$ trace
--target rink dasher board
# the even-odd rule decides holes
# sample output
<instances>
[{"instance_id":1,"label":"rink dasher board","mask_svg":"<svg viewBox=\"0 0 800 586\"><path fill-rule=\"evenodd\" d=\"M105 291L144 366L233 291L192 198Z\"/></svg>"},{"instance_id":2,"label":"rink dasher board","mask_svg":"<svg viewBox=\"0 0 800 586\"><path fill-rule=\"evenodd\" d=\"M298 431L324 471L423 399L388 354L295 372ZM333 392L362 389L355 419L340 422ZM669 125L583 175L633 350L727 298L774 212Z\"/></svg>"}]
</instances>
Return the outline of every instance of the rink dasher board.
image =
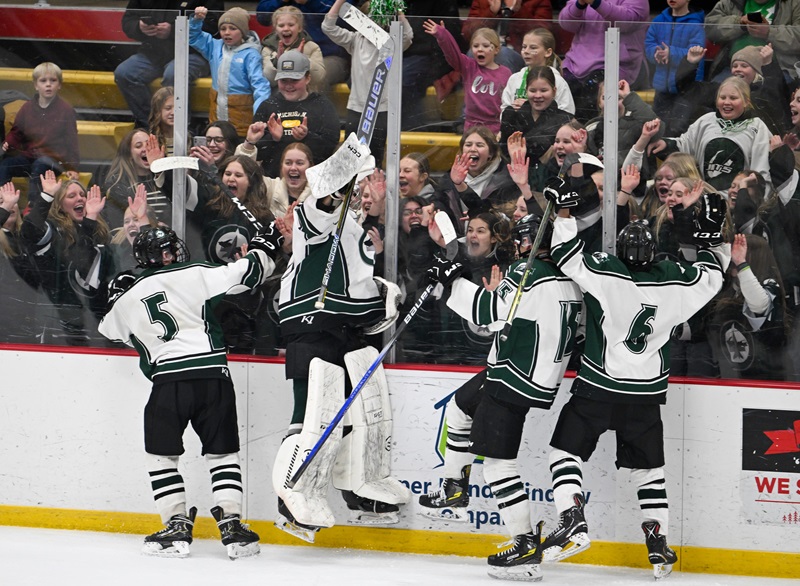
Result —
<instances>
[{"instance_id":1,"label":"rink dasher board","mask_svg":"<svg viewBox=\"0 0 800 586\"><path fill-rule=\"evenodd\" d=\"M0 367L6 375L1 391L0 437L4 446L3 501L0 505L0 524L110 531L145 534L159 528L144 466L142 443L142 413L151 385L139 371L137 357L115 351L21 348L0 350ZM670 501L670 544L679 551L679 570L786 577L800 576L800 518L800 437L791 435L800 429L800 387L779 383L770 386L698 381L673 381L664 410L667 488ZM506 535L477 460L471 481L470 524L441 524L418 515L417 495L438 485L443 445L443 408L452 392L475 372L475 368L426 368L388 367L387 374L393 400L393 473L414 492L412 501L402 509L400 524L390 528L351 526L342 500L333 489L329 496L339 525L317 535L318 546L487 556ZM267 543L301 544L272 526L277 504L271 481L273 459L292 413L292 393L280 360L232 357L230 367L236 389L245 491L245 516ZM606 433L583 473L588 501L586 513L594 546L573 560L593 564L647 567L636 496L627 471L614 469L614 436ZM571 379L565 379L553 410L530 412L519 459L521 476L530 495L532 518L546 520L545 532L555 527L557 516L553 506L547 462L549 438L560 407L567 399ZM187 430L181 468L190 502L201 510L196 536L218 538L208 511L212 505L207 468L194 432Z\"/></svg>"}]
</instances>

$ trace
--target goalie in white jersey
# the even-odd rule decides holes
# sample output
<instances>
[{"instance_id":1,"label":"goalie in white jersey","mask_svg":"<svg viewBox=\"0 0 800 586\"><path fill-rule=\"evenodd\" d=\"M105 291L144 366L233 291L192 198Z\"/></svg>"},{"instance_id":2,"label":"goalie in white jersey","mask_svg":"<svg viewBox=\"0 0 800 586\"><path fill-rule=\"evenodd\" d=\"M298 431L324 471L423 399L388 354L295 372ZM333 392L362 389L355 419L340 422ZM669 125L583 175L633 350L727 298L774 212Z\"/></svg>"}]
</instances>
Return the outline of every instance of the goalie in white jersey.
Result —
<instances>
[{"instance_id":1,"label":"goalie in white jersey","mask_svg":"<svg viewBox=\"0 0 800 586\"><path fill-rule=\"evenodd\" d=\"M583 289L586 309L586 344L577 378L572 387L573 395L562 410L551 440L550 468L553 476L554 500L560 516L559 527L547 536L542 546L545 561L557 561L586 549L590 543L583 507L581 462L589 459L601 434L608 430L616 430L617 467L630 469L644 519L643 528L656 579L667 576L678 556L667 545L668 509L664 470L664 445L660 406L666 402L669 370L669 345L673 329L705 306L722 287L724 273L730 261L730 245L723 242L723 225L727 217L725 202L718 193L704 194L702 207L693 206L702 193L702 186L683 199L683 206L673 208L677 224L688 226L681 243L698 245L697 261L690 265L669 261L653 263L655 244L653 235L646 223L632 222L619 233L616 257L603 253L585 254L569 209L579 197L574 193L546 192L560 211L555 223L551 255L559 267Z\"/></svg>"},{"instance_id":2,"label":"goalie in white jersey","mask_svg":"<svg viewBox=\"0 0 800 586\"><path fill-rule=\"evenodd\" d=\"M497 501L500 514L512 539L511 546L488 558L490 575L501 579L536 580L541 578L540 534L532 531L529 502L517 466L517 458L527 413L532 408L550 410L571 356L582 311L582 297L579 288L559 270L549 257L551 226L545 219L544 235L538 252L530 249L542 221L539 216L530 215L521 219L513 233L521 258L534 253L529 272L525 260L516 261L496 288L491 291L464 278L453 278L458 272L445 266L459 264L439 259L432 270L442 284L453 282L447 305L463 318L477 325L487 326L496 332L502 329L520 283L525 279L519 304L506 339L496 334L487 361L488 366L483 384L474 379L459 389L447 407L448 447L445 463L445 474L440 491L419 497L424 514L432 517L466 520L465 510L468 499L470 465L477 454L484 456L483 474ZM468 437L468 445L458 445L458 437Z\"/></svg>"},{"instance_id":3,"label":"goalie in white jersey","mask_svg":"<svg viewBox=\"0 0 800 586\"><path fill-rule=\"evenodd\" d=\"M109 285L109 310L98 329L104 336L133 346L141 356L141 370L154 383L144 414L144 438L148 469L157 509L166 527L145 538L144 553L166 557L186 557L189 553L196 508L187 509L184 481L178 470L179 457L184 451L182 437L189 421L200 438L203 452L209 466L215 506L211 510L220 530L222 541L232 559L259 553L259 537L241 522L243 489L239 457L239 441L234 388L230 377L222 331L211 309L226 294L243 292L261 284L274 270L273 257L280 248L281 238L273 226L251 240L249 253L243 245L241 258L227 265L217 266L202 262L190 263L184 244L173 231L165 228L148 228L139 233L132 246L139 266L145 269L139 277L123 272Z\"/></svg>"}]
</instances>

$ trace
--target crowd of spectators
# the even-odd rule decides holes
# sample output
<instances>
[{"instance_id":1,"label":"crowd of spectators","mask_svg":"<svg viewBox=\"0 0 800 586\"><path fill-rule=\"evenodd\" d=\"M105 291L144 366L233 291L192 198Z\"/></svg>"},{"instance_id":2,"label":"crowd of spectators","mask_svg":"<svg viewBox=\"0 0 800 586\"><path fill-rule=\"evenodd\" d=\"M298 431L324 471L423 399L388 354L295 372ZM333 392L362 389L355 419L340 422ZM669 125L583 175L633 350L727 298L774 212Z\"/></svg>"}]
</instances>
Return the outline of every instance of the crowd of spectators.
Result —
<instances>
[{"instance_id":1,"label":"crowd of spectators","mask_svg":"<svg viewBox=\"0 0 800 586\"><path fill-rule=\"evenodd\" d=\"M459 153L448 172L436 176L425 153L410 153L399 159L398 194L383 174L388 102L376 105L377 128L370 146L376 166L359 180L356 204L377 267L383 267L386 205L397 205L399 220L398 280L405 295L400 312L410 310L437 247L427 230L436 210L449 213L460 237L460 257L475 283L489 287L513 260L510 231L519 217L544 210L543 188L559 173L566 154L583 151L604 158L604 31L611 25L620 29L618 166L603 172L617 174L618 227L633 219L647 219L658 236L659 255L691 262L693 252L676 246L671 209L696 188L725 194L732 216L734 261L722 292L674 334L673 374L797 380L798 328L792 323L800 301L800 99L796 63L800 65L800 0L721 0L706 13L687 0L675 0L660 12L643 0L570 0L561 5L544 0L476 0L462 19L456 0L407 1L403 24L403 129L425 128L423 96L430 85L442 96L460 85L465 99ZM44 130L23 111L3 143L4 160L0 163L0 252L3 295L19 308L16 323L4 329L6 340L75 344L101 343L95 326L103 311L106 283L117 271L133 268L129 244L141 225L171 224L172 177L150 172L150 162L173 151L174 97L170 84L173 15L145 0L131 0L123 21L125 33L142 44L139 52L119 66L114 76L131 109L136 128L122 139L106 178L89 187L75 180L80 159L74 139L75 110L58 97L62 73L55 63L34 69L35 96L28 110L60 115ZM337 16L346 0L260 1L257 21L273 28L262 40L249 26L251 16L236 7L225 12L217 2L191 3L190 79L210 74L214 80L209 123L189 151L213 172L192 174L186 187L187 243L194 258L224 264L252 235L252 225L227 196L232 192L262 224L274 221L286 239L283 263L289 263L294 210L310 193L305 170L329 158L340 142L340 130L355 131L367 101L379 51ZM468 325L439 299L425 306L398 345L401 361L482 364L495 333ZM276 312L280 270L254 293L228 299L218 308L230 351L277 356L282 342ZM574 215L589 250L600 251L603 174L575 171L565 178L583 201ZM346 116L341 120L330 98L332 85L350 80ZM27 210L20 210L11 177L24 173L32 178ZM147 82L162 75L166 85L151 96ZM351 8L369 12L369 3L352 2Z\"/></svg>"}]
</instances>

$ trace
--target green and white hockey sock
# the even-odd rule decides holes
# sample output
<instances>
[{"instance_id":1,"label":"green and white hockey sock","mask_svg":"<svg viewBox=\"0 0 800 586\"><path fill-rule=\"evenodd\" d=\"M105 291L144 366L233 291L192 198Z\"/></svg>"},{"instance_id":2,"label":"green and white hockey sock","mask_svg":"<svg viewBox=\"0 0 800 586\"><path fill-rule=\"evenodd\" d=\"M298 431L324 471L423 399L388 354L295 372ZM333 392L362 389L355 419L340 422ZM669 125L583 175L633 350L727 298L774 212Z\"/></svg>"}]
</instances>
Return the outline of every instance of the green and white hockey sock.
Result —
<instances>
[{"instance_id":1,"label":"green and white hockey sock","mask_svg":"<svg viewBox=\"0 0 800 586\"><path fill-rule=\"evenodd\" d=\"M516 460L487 458L484 461L484 478L489 485L496 500L501 517L507 527L511 537L531 532L532 528L530 518L530 505L518 472Z\"/></svg>"},{"instance_id":2,"label":"green and white hockey sock","mask_svg":"<svg viewBox=\"0 0 800 586\"><path fill-rule=\"evenodd\" d=\"M186 497L184 481L178 470L179 456L159 456L146 453L146 463L157 510L160 515L162 521L165 525L174 515L186 515Z\"/></svg>"},{"instance_id":3,"label":"green and white hockey sock","mask_svg":"<svg viewBox=\"0 0 800 586\"><path fill-rule=\"evenodd\" d=\"M552 449L549 458L549 465L552 476L552 481L554 493L554 502L559 514L576 505L572 495L582 493L582 463L580 457L558 449Z\"/></svg>"},{"instance_id":4,"label":"green and white hockey sock","mask_svg":"<svg viewBox=\"0 0 800 586\"><path fill-rule=\"evenodd\" d=\"M447 434L445 460L443 470L444 478L461 478L463 468L472 464L476 456L469 452L469 438L472 426L472 418L460 409L453 398L446 406L445 416L447 428Z\"/></svg>"},{"instance_id":5,"label":"green and white hockey sock","mask_svg":"<svg viewBox=\"0 0 800 586\"><path fill-rule=\"evenodd\" d=\"M206 454L206 458L211 476L212 495L216 506L222 508L226 515L235 514L241 516L243 495L242 478L238 453L220 455Z\"/></svg>"},{"instance_id":6,"label":"green and white hockey sock","mask_svg":"<svg viewBox=\"0 0 800 586\"><path fill-rule=\"evenodd\" d=\"M637 497L645 521L653 520L660 524L659 534L667 536L668 532L669 513L664 471L663 467L651 469L631 469L631 482L637 486Z\"/></svg>"}]
</instances>

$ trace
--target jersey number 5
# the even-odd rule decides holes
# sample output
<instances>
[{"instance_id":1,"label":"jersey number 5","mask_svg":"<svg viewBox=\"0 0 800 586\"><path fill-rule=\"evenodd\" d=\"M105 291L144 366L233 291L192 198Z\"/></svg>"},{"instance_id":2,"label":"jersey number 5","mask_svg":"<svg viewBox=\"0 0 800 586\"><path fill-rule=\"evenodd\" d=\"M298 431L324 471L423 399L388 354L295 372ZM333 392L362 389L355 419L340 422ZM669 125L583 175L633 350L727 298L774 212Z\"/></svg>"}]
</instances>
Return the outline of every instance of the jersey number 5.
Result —
<instances>
[{"instance_id":1,"label":"jersey number 5","mask_svg":"<svg viewBox=\"0 0 800 586\"><path fill-rule=\"evenodd\" d=\"M158 292L142 300L147 310L150 321L154 324L161 324L164 329L164 335L158 336L163 342L168 342L176 336L179 330L177 322L173 316L161 306L167 303L166 292Z\"/></svg>"}]
</instances>

